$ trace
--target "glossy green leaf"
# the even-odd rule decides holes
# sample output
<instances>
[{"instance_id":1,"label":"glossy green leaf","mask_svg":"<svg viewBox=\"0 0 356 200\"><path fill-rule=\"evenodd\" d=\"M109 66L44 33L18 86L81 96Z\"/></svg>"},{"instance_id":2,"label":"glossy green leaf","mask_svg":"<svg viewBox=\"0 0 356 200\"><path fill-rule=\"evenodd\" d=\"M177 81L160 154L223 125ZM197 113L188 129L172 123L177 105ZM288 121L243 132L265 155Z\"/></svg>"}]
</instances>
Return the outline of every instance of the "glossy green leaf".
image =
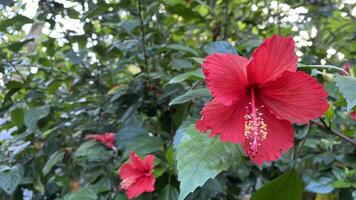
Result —
<instances>
[{"instance_id":1,"label":"glossy green leaf","mask_svg":"<svg viewBox=\"0 0 356 200\"><path fill-rule=\"evenodd\" d=\"M75 192L73 192L68 195L63 199L65 200L97 200L98 198L97 194L91 188L87 187L85 188L83 188Z\"/></svg>"},{"instance_id":2,"label":"glossy green leaf","mask_svg":"<svg viewBox=\"0 0 356 200\"><path fill-rule=\"evenodd\" d=\"M218 53L228 53L237 54L236 50L229 42L225 41L216 41L211 43L210 43L204 46L204 50L207 54Z\"/></svg>"},{"instance_id":3,"label":"glossy green leaf","mask_svg":"<svg viewBox=\"0 0 356 200\"><path fill-rule=\"evenodd\" d=\"M17 187L21 182L23 178L24 174L24 169L22 165L18 164L10 168L5 168L3 167L0 171L0 188L4 191L9 195L13 195L12 194L16 189Z\"/></svg>"},{"instance_id":4,"label":"glossy green leaf","mask_svg":"<svg viewBox=\"0 0 356 200\"><path fill-rule=\"evenodd\" d=\"M208 98L210 97L210 93L208 89L204 88L200 88L202 89L198 89L190 90L184 94L173 99L169 104L169 106L175 105L178 104L182 104L187 102L196 98Z\"/></svg>"},{"instance_id":5,"label":"glossy green leaf","mask_svg":"<svg viewBox=\"0 0 356 200\"><path fill-rule=\"evenodd\" d=\"M168 83L169 84L173 84L182 82L186 80L204 80L204 76L201 70L202 69L197 69L197 70L184 73L178 75L172 78Z\"/></svg>"},{"instance_id":6,"label":"glossy green leaf","mask_svg":"<svg viewBox=\"0 0 356 200\"><path fill-rule=\"evenodd\" d=\"M131 151L131 150L139 154L145 155L146 154L154 152L160 149L163 144L163 142L160 138L148 136L149 135L141 135L143 136L138 136L133 138L126 142L127 144L127 150Z\"/></svg>"},{"instance_id":7,"label":"glossy green leaf","mask_svg":"<svg viewBox=\"0 0 356 200\"><path fill-rule=\"evenodd\" d=\"M13 17L4 21L1 23L0 24L0 29L1 31L5 31L7 27L15 25L21 26L25 24L32 23L33 23L33 20L25 16L21 15L17 15Z\"/></svg>"},{"instance_id":8,"label":"glossy green leaf","mask_svg":"<svg viewBox=\"0 0 356 200\"><path fill-rule=\"evenodd\" d=\"M173 186L169 184L165 186L162 191L159 192L158 196L158 200L177 200L179 195L179 194L176 188Z\"/></svg>"},{"instance_id":9,"label":"glossy green leaf","mask_svg":"<svg viewBox=\"0 0 356 200\"><path fill-rule=\"evenodd\" d=\"M65 153L62 151L58 151L54 153L50 156L42 170L42 174L45 176L49 173L52 168L59 162L62 161L63 158Z\"/></svg>"},{"instance_id":10,"label":"glossy green leaf","mask_svg":"<svg viewBox=\"0 0 356 200\"><path fill-rule=\"evenodd\" d=\"M269 200L302 200L303 192L303 183L298 174L295 170L291 170L287 172L278 177L272 181L266 184L261 188L254 193L251 200L264 200L268 199Z\"/></svg>"},{"instance_id":11,"label":"glossy green leaf","mask_svg":"<svg viewBox=\"0 0 356 200\"><path fill-rule=\"evenodd\" d=\"M29 129L32 131L34 131L38 129L37 124L39 120L47 116L50 112L50 106L47 105L41 106L33 108L25 112L24 122L28 129Z\"/></svg>"},{"instance_id":12,"label":"glossy green leaf","mask_svg":"<svg viewBox=\"0 0 356 200\"><path fill-rule=\"evenodd\" d=\"M182 138L177 150L177 160L178 180L181 182L179 199L183 200L189 193L194 191L198 187L203 185L209 178L213 178L222 171L227 170L232 163L237 161L237 159L241 154L237 145L230 143L224 143L218 138L211 138L206 134L201 133L196 130L194 124L187 129Z\"/></svg>"},{"instance_id":13,"label":"glossy green leaf","mask_svg":"<svg viewBox=\"0 0 356 200\"><path fill-rule=\"evenodd\" d=\"M187 61L189 60L183 59L173 59L170 63L169 65L174 69L188 69L192 68L192 66L191 62Z\"/></svg>"},{"instance_id":14,"label":"glossy green leaf","mask_svg":"<svg viewBox=\"0 0 356 200\"><path fill-rule=\"evenodd\" d=\"M347 111L350 111L356 104L356 78L348 76L344 76L336 75L335 82L336 80L336 84L340 91L343 95L345 98L347 102Z\"/></svg>"},{"instance_id":15,"label":"glossy green leaf","mask_svg":"<svg viewBox=\"0 0 356 200\"><path fill-rule=\"evenodd\" d=\"M14 52L18 52L21 48L30 42L34 40L33 37L32 39L28 39L20 42L14 42L10 44L7 48L12 51Z\"/></svg>"}]
</instances>

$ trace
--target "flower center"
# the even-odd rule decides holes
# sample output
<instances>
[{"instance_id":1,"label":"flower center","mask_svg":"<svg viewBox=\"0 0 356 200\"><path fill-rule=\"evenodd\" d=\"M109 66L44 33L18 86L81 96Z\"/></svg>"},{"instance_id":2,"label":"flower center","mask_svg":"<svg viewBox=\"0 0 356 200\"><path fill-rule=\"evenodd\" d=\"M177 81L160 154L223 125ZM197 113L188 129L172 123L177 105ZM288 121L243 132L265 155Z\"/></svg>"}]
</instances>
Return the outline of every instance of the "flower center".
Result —
<instances>
[{"instance_id":1,"label":"flower center","mask_svg":"<svg viewBox=\"0 0 356 200\"><path fill-rule=\"evenodd\" d=\"M260 146L262 141L266 140L267 134L267 125L264 121L262 114L259 110L262 106L258 108L256 108L255 101L255 93L254 88L250 88L251 94L251 102L249 102L249 106L246 107L247 115L246 113L244 117L245 119L245 123L244 134L250 147L247 153L250 156L255 157L258 152L258 146Z\"/></svg>"},{"instance_id":2,"label":"flower center","mask_svg":"<svg viewBox=\"0 0 356 200\"><path fill-rule=\"evenodd\" d=\"M131 177L123 179L120 185L122 189L126 189L133 185L135 183L136 179L137 178Z\"/></svg>"}]
</instances>

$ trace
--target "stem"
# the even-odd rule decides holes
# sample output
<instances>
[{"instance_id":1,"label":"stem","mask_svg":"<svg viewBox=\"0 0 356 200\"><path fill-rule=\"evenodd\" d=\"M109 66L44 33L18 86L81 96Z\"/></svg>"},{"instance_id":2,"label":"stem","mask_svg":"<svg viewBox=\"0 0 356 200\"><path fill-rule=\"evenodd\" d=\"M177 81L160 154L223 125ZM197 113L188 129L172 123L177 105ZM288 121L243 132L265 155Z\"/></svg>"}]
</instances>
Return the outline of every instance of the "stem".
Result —
<instances>
[{"instance_id":1,"label":"stem","mask_svg":"<svg viewBox=\"0 0 356 200\"><path fill-rule=\"evenodd\" d=\"M336 135L342 139L354 145L356 145L356 141L351 138L350 138L342 133L337 131L326 125L325 121L323 119L319 118L322 123L319 122L314 120L311 120L311 122L315 124L325 130L335 135Z\"/></svg>"},{"instance_id":2,"label":"stem","mask_svg":"<svg viewBox=\"0 0 356 200\"><path fill-rule=\"evenodd\" d=\"M227 0L225 0L224 3L224 27L223 36L223 40L226 40L227 39L227 35L228 21L229 16L228 9L228 5L229 1Z\"/></svg>"},{"instance_id":3,"label":"stem","mask_svg":"<svg viewBox=\"0 0 356 200\"><path fill-rule=\"evenodd\" d=\"M142 5L140 4L142 4L141 0L138 0L139 17L140 21L141 37L142 47L144 56L144 60L145 68L144 70L149 81L148 66L148 61L146 49L145 44L145 37L144 24L142 14L142 7L141 9Z\"/></svg>"},{"instance_id":4,"label":"stem","mask_svg":"<svg viewBox=\"0 0 356 200\"><path fill-rule=\"evenodd\" d=\"M305 142L307 139L309 135L310 131L308 129L308 131L302 142L302 143L299 149L295 154L294 157L295 155L294 160L293 169L294 169L296 165L297 159L298 158L305 143Z\"/></svg>"}]
</instances>

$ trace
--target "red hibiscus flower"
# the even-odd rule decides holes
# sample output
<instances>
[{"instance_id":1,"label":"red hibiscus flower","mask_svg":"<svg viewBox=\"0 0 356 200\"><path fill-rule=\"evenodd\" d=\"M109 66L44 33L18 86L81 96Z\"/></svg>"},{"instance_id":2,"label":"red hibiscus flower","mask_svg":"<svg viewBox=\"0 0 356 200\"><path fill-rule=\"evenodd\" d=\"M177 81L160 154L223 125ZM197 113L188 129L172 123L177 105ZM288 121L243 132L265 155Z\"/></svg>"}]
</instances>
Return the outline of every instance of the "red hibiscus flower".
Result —
<instances>
[{"instance_id":1,"label":"red hibiscus flower","mask_svg":"<svg viewBox=\"0 0 356 200\"><path fill-rule=\"evenodd\" d=\"M350 63L345 63L344 65L343 63L342 69L345 70L340 73L342 75L348 75L348 73L349 73L352 66Z\"/></svg>"},{"instance_id":2,"label":"red hibiscus flower","mask_svg":"<svg viewBox=\"0 0 356 200\"><path fill-rule=\"evenodd\" d=\"M261 165L264 161L268 162L279 159L281 151L285 152L294 145L294 136L292 123L307 123L311 119L319 117L327 110L329 106L326 99L328 94L316 80L304 72L297 72L297 58L294 53L295 44L292 38L275 35L265 40L254 52L250 60L234 54L225 54L217 53L207 56L202 65L207 87L211 91L213 99L205 105L201 112L202 118L196 122L196 127L203 132L211 130L210 136L220 135L221 140L227 142L242 143L246 153L254 163Z\"/></svg>"},{"instance_id":3,"label":"red hibiscus flower","mask_svg":"<svg viewBox=\"0 0 356 200\"><path fill-rule=\"evenodd\" d=\"M350 116L355 122L356 120L356 111L352 111L350 114Z\"/></svg>"},{"instance_id":4,"label":"red hibiscus flower","mask_svg":"<svg viewBox=\"0 0 356 200\"><path fill-rule=\"evenodd\" d=\"M153 174L153 170L155 155L149 155L144 158L144 160L141 160L138 155L131 151L130 155L130 159L129 163L126 163L122 165L118 172L122 180L121 185L120 183L121 188L125 190L128 197L130 199L134 198L145 192L153 192L154 188L155 178Z\"/></svg>"},{"instance_id":5,"label":"red hibiscus flower","mask_svg":"<svg viewBox=\"0 0 356 200\"><path fill-rule=\"evenodd\" d=\"M93 139L97 141L97 142L101 142L103 144L108 148L113 149L115 148L116 134L112 133L109 133L107 132L103 134L91 134L86 136L86 139Z\"/></svg>"}]
</instances>

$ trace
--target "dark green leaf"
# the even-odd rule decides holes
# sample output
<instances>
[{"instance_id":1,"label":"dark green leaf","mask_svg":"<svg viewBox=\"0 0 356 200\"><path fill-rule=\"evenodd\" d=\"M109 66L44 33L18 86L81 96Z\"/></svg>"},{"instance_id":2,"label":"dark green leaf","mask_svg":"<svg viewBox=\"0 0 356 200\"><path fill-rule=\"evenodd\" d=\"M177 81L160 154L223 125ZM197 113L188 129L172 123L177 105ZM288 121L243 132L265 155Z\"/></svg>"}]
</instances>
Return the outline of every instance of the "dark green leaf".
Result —
<instances>
[{"instance_id":1,"label":"dark green leaf","mask_svg":"<svg viewBox=\"0 0 356 200\"><path fill-rule=\"evenodd\" d=\"M188 60L184 59L173 59L170 63L169 65L174 69L188 69L192 68L192 65Z\"/></svg>"},{"instance_id":2,"label":"dark green leaf","mask_svg":"<svg viewBox=\"0 0 356 200\"><path fill-rule=\"evenodd\" d=\"M210 93L208 89L204 88L200 88L202 89L198 89L190 90L186 93L173 99L169 104L169 106L171 106L177 104L181 104L189 101L195 98L208 98L210 97Z\"/></svg>"},{"instance_id":3,"label":"dark green leaf","mask_svg":"<svg viewBox=\"0 0 356 200\"><path fill-rule=\"evenodd\" d=\"M168 84L173 84L182 82L186 80L204 80L204 76L201 70L202 69L197 69L197 70L184 73L177 76L176 76L169 81Z\"/></svg>"},{"instance_id":4,"label":"dark green leaf","mask_svg":"<svg viewBox=\"0 0 356 200\"><path fill-rule=\"evenodd\" d=\"M83 188L75 192L70 193L70 194L65 196L64 199L65 200L96 200L98 199L97 195L91 188L87 187L85 188Z\"/></svg>"},{"instance_id":5,"label":"dark green leaf","mask_svg":"<svg viewBox=\"0 0 356 200\"><path fill-rule=\"evenodd\" d=\"M127 147L127 142L134 138L138 136L146 135L147 133L147 132L135 116L134 116L129 120L128 120L124 127L118 132L117 136L117 140L116 144L117 148L122 150L126 148L124 147Z\"/></svg>"},{"instance_id":6,"label":"dark green leaf","mask_svg":"<svg viewBox=\"0 0 356 200\"><path fill-rule=\"evenodd\" d=\"M25 24L32 23L33 23L33 20L25 16L21 15L16 15L16 16L10 19L8 19L4 21L0 24L0 31L5 31L7 27L15 25L21 26Z\"/></svg>"},{"instance_id":7,"label":"dark green leaf","mask_svg":"<svg viewBox=\"0 0 356 200\"><path fill-rule=\"evenodd\" d=\"M156 137L152 137L147 135L141 135L143 136L138 136L133 138L126 142L127 144L127 150L132 150L137 153L143 155L154 152L160 149L163 144L163 142L160 138Z\"/></svg>"},{"instance_id":8,"label":"dark green leaf","mask_svg":"<svg viewBox=\"0 0 356 200\"><path fill-rule=\"evenodd\" d=\"M50 156L42 170L42 173L45 177L55 165L62 160L64 156L64 152L62 151L58 151L54 153Z\"/></svg>"},{"instance_id":9,"label":"dark green leaf","mask_svg":"<svg viewBox=\"0 0 356 200\"><path fill-rule=\"evenodd\" d=\"M251 200L287 200L285 199L292 200L302 200L303 190L303 183L298 174L295 170L290 170L265 185L253 194Z\"/></svg>"},{"instance_id":10,"label":"dark green leaf","mask_svg":"<svg viewBox=\"0 0 356 200\"><path fill-rule=\"evenodd\" d=\"M8 49L14 52L17 52L24 46L28 43L34 40L35 39L29 39L19 42L14 42L7 47Z\"/></svg>"},{"instance_id":11,"label":"dark green leaf","mask_svg":"<svg viewBox=\"0 0 356 200\"><path fill-rule=\"evenodd\" d=\"M173 186L169 184L165 186L162 191L159 192L158 196L158 200L177 200L179 195L179 194L176 188Z\"/></svg>"},{"instance_id":12,"label":"dark green leaf","mask_svg":"<svg viewBox=\"0 0 356 200\"><path fill-rule=\"evenodd\" d=\"M47 116L50 112L50 106L46 105L44 106L36 107L29 110L25 113L25 115L24 122L28 129L29 129L32 131L34 131L38 129L37 124L39 120Z\"/></svg>"}]
</instances>

